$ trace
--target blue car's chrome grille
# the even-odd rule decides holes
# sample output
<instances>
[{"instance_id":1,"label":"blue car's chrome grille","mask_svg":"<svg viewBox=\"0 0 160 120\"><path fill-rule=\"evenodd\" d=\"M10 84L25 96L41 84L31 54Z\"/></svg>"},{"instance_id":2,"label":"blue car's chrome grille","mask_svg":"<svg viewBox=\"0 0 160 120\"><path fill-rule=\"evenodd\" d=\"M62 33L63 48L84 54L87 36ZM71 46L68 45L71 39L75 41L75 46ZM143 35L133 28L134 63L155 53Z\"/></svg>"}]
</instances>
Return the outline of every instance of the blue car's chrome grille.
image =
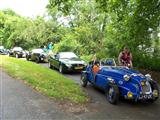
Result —
<instances>
[{"instance_id":1,"label":"blue car's chrome grille","mask_svg":"<svg viewBox=\"0 0 160 120\"><path fill-rule=\"evenodd\" d=\"M142 94L145 94L151 92L151 87L149 83L149 82L146 81L144 85L142 85Z\"/></svg>"}]
</instances>

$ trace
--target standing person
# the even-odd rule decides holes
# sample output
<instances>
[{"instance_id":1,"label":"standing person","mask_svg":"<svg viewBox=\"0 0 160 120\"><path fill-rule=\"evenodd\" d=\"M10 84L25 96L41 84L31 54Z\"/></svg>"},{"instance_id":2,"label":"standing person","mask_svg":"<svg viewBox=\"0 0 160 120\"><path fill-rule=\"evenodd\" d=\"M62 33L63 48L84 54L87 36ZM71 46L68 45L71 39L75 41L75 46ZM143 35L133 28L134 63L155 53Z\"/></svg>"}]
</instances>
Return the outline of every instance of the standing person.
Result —
<instances>
[{"instance_id":1,"label":"standing person","mask_svg":"<svg viewBox=\"0 0 160 120\"><path fill-rule=\"evenodd\" d=\"M46 46L45 47L44 45L43 50L46 54L47 52L48 54L48 50Z\"/></svg>"},{"instance_id":2,"label":"standing person","mask_svg":"<svg viewBox=\"0 0 160 120\"><path fill-rule=\"evenodd\" d=\"M54 46L53 43L54 42L50 42L48 45L48 50L52 50Z\"/></svg>"},{"instance_id":3,"label":"standing person","mask_svg":"<svg viewBox=\"0 0 160 120\"><path fill-rule=\"evenodd\" d=\"M121 51L118 57L119 64L125 66L129 67L133 67L132 62L132 55L128 47L124 47L124 48L122 52Z\"/></svg>"},{"instance_id":4,"label":"standing person","mask_svg":"<svg viewBox=\"0 0 160 120\"><path fill-rule=\"evenodd\" d=\"M54 47L53 42L50 42L47 47L48 49L48 54L50 57L53 53L52 50Z\"/></svg>"}]
</instances>

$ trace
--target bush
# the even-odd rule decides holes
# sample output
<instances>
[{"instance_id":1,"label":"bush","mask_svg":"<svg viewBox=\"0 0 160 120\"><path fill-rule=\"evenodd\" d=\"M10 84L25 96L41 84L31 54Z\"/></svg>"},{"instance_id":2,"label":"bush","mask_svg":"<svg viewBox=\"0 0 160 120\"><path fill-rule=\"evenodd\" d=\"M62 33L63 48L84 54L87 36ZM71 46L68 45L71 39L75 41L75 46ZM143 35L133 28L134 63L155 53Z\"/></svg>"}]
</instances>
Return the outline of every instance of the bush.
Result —
<instances>
[{"instance_id":1,"label":"bush","mask_svg":"<svg viewBox=\"0 0 160 120\"><path fill-rule=\"evenodd\" d=\"M57 52L72 51L78 54L80 51L81 46L76 40L75 36L73 35L69 35L71 34L64 36L62 40L62 41L57 44L55 44L55 46L54 51Z\"/></svg>"},{"instance_id":2,"label":"bush","mask_svg":"<svg viewBox=\"0 0 160 120\"><path fill-rule=\"evenodd\" d=\"M82 59L87 62L91 61L93 56L94 55L83 55L85 56L81 56L81 60Z\"/></svg>"},{"instance_id":3,"label":"bush","mask_svg":"<svg viewBox=\"0 0 160 120\"><path fill-rule=\"evenodd\" d=\"M158 57L154 57L148 56L144 54L137 54L133 56L137 56L133 58L133 65L140 68L143 68L151 70L160 71L160 58Z\"/></svg>"}]
</instances>

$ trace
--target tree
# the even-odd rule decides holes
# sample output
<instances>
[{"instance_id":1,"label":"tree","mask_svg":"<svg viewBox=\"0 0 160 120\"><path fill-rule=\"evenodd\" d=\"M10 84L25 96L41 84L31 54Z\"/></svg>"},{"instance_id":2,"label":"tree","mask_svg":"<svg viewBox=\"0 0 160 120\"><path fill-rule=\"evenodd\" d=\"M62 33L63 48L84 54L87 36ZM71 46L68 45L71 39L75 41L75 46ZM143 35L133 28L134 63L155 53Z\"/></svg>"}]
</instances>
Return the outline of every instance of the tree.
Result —
<instances>
[{"instance_id":1,"label":"tree","mask_svg":"<svg viewBox=\"0 0 160 120\"><path fill-rule=\"evenodd\" d=\"M35 19L34 20L30 18L25 18L18 15L14 12L10 10L3 10L5 11L0 11L0 38L1 42L5 47L10 48L14 47L15 46L20 46L25 49L30 49L35 47L39 47L45 44L48 45L46 44L50 41L58 41L54 34L56 33L57 29L57 23L52 21L53 20L47 20L47 21L42 17L38 17Z\"/></svg>"}]
</instances>

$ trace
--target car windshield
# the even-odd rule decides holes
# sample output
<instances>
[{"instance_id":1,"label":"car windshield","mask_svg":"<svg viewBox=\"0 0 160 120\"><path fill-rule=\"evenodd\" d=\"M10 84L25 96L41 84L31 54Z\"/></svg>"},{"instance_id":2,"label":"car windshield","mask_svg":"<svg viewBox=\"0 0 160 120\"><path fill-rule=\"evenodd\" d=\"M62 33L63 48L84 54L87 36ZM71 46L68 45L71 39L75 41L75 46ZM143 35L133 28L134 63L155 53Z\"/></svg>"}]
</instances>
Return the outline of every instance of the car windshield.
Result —
<instances>
[{"instance_id":1,"label":"car windshield","mask_svg":"<svg viewBox=\"0 0 160 120\"><path fill-rule=\"evenodd\" d=\"M104 59L102 60L101 61L101 65L104 66L116 66L115 60L113 59Z\"/></svg>"},{"instance_id":2,"label":"car windshield","mask_svg":"<svg viewBox=\"0 0 160 120\"><path fill-rule=\"evenodd\" d=\"M4 49L4 46L0 46L0 49Z\"/></svg>"},{"instance_id":3,"label":"car windshield","mask_svg":"<svg viewBox=\"0 0 160 120\"><path fill-rule=\"evenodd\" d=\"M64 59L68 59L77 58L79 57L72 52L61 52L63 53L59 53L59 58Z\"/></svg>"},{"instance_id":4,"label":"car windshield","mask_svg":"<svg viewBox=\"0 0 160 120\"><path fill-rule=\"evenodd\" d=\"M14 46L13 51L21 51L24 50L20 47L15 47Z\"/></svg>"},{"instance_id":5,"label":"car windshield","mask_svg":"<svg viewBox=\"0 0 160 120\"><path fill-rule=\"evenodd\" d=\"M44 52L43 49L36 49L32 50L32 53L43 53Z\"/></svg>"}]
</instances>

